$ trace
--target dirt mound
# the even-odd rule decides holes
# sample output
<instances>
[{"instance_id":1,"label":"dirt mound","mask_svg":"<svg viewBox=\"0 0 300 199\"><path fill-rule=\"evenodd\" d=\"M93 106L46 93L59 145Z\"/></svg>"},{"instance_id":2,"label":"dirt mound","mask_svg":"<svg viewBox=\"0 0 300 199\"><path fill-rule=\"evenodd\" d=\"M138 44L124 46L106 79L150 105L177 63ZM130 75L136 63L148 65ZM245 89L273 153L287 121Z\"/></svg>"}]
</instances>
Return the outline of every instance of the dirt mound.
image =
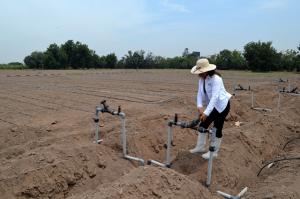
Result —
<instances>
[{"instance_id":1,"label":"dirt mound","mask_svg":"<svg viewBox=\"0 0 300 199\"><path fill-rule=\"evenodd\" d=\"M81 195L77 196L70 197L69 199L78 199L84 198L88 199L99 198L129 198L131 199L148 198L198 198L209 199L214 198L208 190L197 182L195 182L183 175L176 172L172 170L163 168L153 167L145 166L147 167L140 167L133 170L129 173L122 177L116 182L99 186L97 189L90 193L85 193Z\"/></svg>"}]
</instances>

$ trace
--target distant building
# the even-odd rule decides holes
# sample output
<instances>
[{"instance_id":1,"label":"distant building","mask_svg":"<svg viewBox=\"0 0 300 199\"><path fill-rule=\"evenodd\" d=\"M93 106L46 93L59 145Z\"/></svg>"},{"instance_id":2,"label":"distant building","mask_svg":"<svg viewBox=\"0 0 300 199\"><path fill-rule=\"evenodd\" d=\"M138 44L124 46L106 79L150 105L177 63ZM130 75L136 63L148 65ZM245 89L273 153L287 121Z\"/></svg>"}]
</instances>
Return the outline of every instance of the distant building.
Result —
<instances>
[{"instance_id":1,"label":"distant building","mask_svg":"<svg viewBox=\"0 0 300 199\"><path fill-rule=\"evenodd\" d=\"M183 57L191 56L196 58L199 59L200 57L200 52L196 51L194 51L191 53L189 53L189 49L187 48L185 48L182 54Z\"/></svg>"},{"instance_id":2,"label":"distant building","mask_svg":"<svg viewBox=\"0 0 300 199\"><path fill-rule=\"evenodd\" d=\"M200 52L194 51L189 55L199 58L200 58Z\"/></svg>"}]
</instances>

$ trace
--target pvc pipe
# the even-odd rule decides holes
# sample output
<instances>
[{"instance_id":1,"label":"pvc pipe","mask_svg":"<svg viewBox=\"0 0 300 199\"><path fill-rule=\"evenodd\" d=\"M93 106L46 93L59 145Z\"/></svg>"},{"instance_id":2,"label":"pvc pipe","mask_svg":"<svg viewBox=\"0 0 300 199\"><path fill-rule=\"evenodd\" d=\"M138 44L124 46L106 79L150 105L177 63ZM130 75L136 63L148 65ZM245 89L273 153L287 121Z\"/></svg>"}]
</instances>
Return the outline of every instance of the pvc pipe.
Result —
<instances>
[{"instance_id":1,"label":"pvc pipe","mask_svg":"<svg viewBox=\"0 0 300 199\"><path fill-rule=\"evenodd\" d=\"M141 163L141 165L144 165L144 161L143 159L127 155L126 129L125 124L125 113L119 111L120 109L120 107L118 111L113 111L104 106L104 104L101 104L102 107L96 107L95 121L96 125L96 130L95 135L96 143L99 143L103 140L99 140L99 124L100 122L99 117L99 113L101 112L105 112L109 113L113 115L117 115L120 117L121 121L121 131L123 155L124 158L127 159L137 161Z\"/></svg>"},{"instance_id":2,"label":"pvc pipe","mask_svg":"<svg viewBox=\"0 0 300 199\"><path fill-rule=\"evenodd\" d=\"M233 196L229 194L225 193L221 191L217 191L217 193L226 198L229 199L233 198Z\"/></svg>"},{"instance_id":3,"label":"pvc pipe","mask_svg":"<svg viewBox=\"0 0 300 199\"><path fill-rule=\"evenodd\" d=\"M245 187L237 196L239 198L240 198L247 192L248 188L249 187Z\"/></svg>"},{"instance_id":4,"label":"pvc pipe","mask_svg":"<svg viewBox=\"0 0 300 199\"><path fill-rule=\"evenodd\" d=\"M225 198L230 199L241 199L242 196L247 192L248 188L249 187L245 187L237 196L233 196L229 194L225 193L221 191L218 191L216 192Z\"/></svg>"},{"instance_id":5,"label":"pvc pipe","mask_svg":"<svg viewBox=\"0 0 300 199\"><path fill-rule=\"evenodd\" d=\"M126 137L126 133L125 122L125 114L124 117L121 117L121 124L122 138L122 142L123 154L124 158L127 154L127 146L126 139L127 141Z\"/></svg>"},{"instance_id":6,"label":"pvc pipe","mask_svg":"<svg viewBox=\"0 0 300 199\"><path fill-rule=\"evenodd\" d=\"M253 108L251 109L262 111L268 111L272 112L272 109L266 108Z\"/></svg>"},{"instance_id":7,"label":"pvc pipe","mask_svg":"<svg viewBox=\"0 0 300 199\"><path fill-rule=\"evenodd\" d=\"M168 165L167 164L163 164L163 163L153 160L149 160L148 163L148 165L153 164L163 167L168 167Z\"/></svg>"},{"instance_id":8,"label":"pvc pipe","mask_svg":"<svg viewBox=\"0 0 300 199\"><path fill-rule=\"evenodd\" d=\"M124 158L127 159L136 161L140 162L143 167L144 165L144 160L140 158L135 157L127 155L124 155Z\"/></svg>"},{"instance_id":9,"label":"pvc pipe","mask_svg":"<svg viewBox=\"0 0 300 199\"><path fill-rule=\"evenodd\" d=\"M102 109L97 107L96 106L95 121L96 128L95 133L95 142L96 144L100 144L102 141L102 139L99 139L100 134L99 130L100 131L99 127L100 123L99 114Z\"/></svg>"},{"instance_id":10,"label":"pvc pipe","mask_svg":"<svg viewBox=\"0 0 300 199\"><path fill-rule=\"evenodd\" d=\"M281 97L280 91L278 94L278 101L277 105L278 113L280 111L280 107Z\"/></svg>"},{"instance_id":11,"label":"pvc pipe","mask_svg":"<svg viewBox=\"0 0 300 199\"><path fill-rule=\"evenodd\" d=\"M118 115L119 115L121 119L121 123L122 139L123 156L126 159L137 161L141 163L141 165L145 166L144 165L144 160L140 158L135 157L127 155L127 140L126 136L125 119L125 113L121 112L115 112L117 111L113 112L113 114Z\"/></svg>"},{"instance_id":12,"label":"pvc pipe","mask_svg":"<svg viewBox=\"0 0 300 199\"><path fill-rule=\"evenodd\" d=\"M210 145L209 149L210 153L208 165L208 169L207 178L206 185L209 186L210 186L211 182L212 170L213 154L216 149L214 145L215 145L216 139L216 128L213 128L212 130L212 134L211 138Z\"/></svg>"},{"instance_id":13,"label":"pvc pipe","mask_svg":"<svg viewBox=\"0 0 300 199\"><path fill-rule=\"evenodd\" d=\"M169 165L171 161L171 149L172 145L171 147L172 136L173 138L172 133L172 125L170 125L172 124L168 125L167 141L167 145L166 158L166 164Z\"/></svg>"},{"instance_id":14,"label":"pvc pipe","mask_svg":"<svg viewBox=\"0 0 300 199\"><path fill-rule=\"evenodd\" d=\"M252 91L252 99L251 103L252 101L251 108L254 108L254 93Z\"/></svg>"}]
</instances>

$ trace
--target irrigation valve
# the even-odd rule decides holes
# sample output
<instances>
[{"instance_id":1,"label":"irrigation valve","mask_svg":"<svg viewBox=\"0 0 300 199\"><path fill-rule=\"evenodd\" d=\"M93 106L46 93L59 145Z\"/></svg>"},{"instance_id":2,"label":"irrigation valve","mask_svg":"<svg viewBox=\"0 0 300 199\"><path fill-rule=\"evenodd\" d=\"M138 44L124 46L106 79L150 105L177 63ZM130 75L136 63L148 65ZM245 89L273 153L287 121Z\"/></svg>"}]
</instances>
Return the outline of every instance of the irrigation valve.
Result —
<instances>
[{"instance_id":1,"label":"irrigation valve","mask_svg":"<svg viewBox=\"0 0 300 199\"><path fill-rule=\"evenodd\" d=\"M118 106L118 116L120 114L121 110L121 106Z\"/></svg>"}]
</instances>

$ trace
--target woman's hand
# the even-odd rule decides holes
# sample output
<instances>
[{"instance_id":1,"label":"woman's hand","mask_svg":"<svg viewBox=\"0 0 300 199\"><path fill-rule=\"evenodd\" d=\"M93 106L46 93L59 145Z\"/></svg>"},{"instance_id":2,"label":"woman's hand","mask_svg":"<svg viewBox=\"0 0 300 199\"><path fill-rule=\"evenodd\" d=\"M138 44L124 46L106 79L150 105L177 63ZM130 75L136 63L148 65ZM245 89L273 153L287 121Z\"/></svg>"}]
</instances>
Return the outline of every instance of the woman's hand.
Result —
<instances>
[{"instance_id":1,"label":"woman's hand","mask_svg":"<svg viewBox=\"0 0 300 199\"><path fill-rule=\"evenodd\" d=\"M207 117L203 112L200 116L200 121L204 122L206 119Z\"/></svg>"},{"instance_id":2,"label":"woman's hand","mask_svg":"<svg viewBox=\"0 0 300 199\"><path fill-rule=\"evenodd\" d=\"M202 107L198 107L198 112L200 116L202 115L204 111Z\"/></svg>"}]
</instances>

